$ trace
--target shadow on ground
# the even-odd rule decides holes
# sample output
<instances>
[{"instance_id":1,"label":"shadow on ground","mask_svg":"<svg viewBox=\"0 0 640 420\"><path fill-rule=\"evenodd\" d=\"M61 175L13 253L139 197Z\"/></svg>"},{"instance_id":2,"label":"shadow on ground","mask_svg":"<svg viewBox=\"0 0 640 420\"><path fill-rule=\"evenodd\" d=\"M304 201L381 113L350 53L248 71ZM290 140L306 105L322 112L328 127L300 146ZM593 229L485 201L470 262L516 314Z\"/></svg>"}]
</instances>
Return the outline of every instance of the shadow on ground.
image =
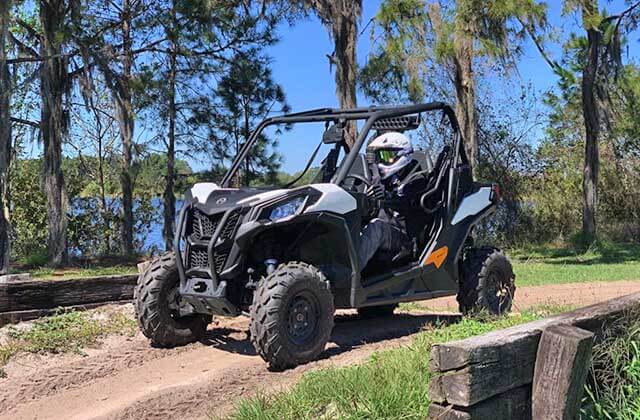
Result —
<instances>
[{"instance_id":1,"label":"shadow on ground","mask_svg":"<svg viewBox=\"0 0 640 420\"><path fill-rule=\"evenodd\" d=\"M355 347L366 344L404 337L418 332L429 326L442 325L447 325L457 322L462 318L459 314L416 314L400 313L392 316L383 318L363 319L357 315L343 314L336 316L331 341L336 346L330 346L319 358L328 358L351 350ZM248 331L245 327L233 327L215 328L208 331L201 343L229 352L252 356L257 355L249 340Z\"/></svg>"}]
</instances>

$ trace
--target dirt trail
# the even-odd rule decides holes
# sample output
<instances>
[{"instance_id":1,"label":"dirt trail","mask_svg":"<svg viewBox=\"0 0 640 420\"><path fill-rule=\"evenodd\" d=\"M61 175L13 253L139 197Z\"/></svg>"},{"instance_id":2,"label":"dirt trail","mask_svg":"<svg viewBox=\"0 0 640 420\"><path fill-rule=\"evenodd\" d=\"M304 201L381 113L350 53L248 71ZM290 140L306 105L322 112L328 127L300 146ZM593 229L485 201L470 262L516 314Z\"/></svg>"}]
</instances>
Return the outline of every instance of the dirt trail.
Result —
<instances>
[{"instance_id":1,"label":"dirt trail","mask_svg":"<svg viewBox=\"0 0 640 420\"><path fill-rule=\"evenodd\" d=\"M18 357L6 366L8 377L0 380L0 419L40 419L57 418L74 419L97 418L202 418L209 414L218 415L228 411L238 397L286 387L295 382L303 372L325 366L355 364L375 351L408 343L417 332L436 321L455 321L459 316L450 314L404 313L385 320L363 320L347 311L337 317L331 343L321 360L281 373L269 372L262 361L255 353L247 338L247 321L243 318L224 320L211 328L205 342L168 350L151 348L140 334L132 338L110 336L99 349L87 349L87 355L41 356L29 355ZM640 290L639 282L596 283L535 287L520 287L516 294L516 306L521 309L534 304L547 302L584 305ZM456 307L454 297L424 302L429 309L451 309Z\"/></svg>"}]
</instances>

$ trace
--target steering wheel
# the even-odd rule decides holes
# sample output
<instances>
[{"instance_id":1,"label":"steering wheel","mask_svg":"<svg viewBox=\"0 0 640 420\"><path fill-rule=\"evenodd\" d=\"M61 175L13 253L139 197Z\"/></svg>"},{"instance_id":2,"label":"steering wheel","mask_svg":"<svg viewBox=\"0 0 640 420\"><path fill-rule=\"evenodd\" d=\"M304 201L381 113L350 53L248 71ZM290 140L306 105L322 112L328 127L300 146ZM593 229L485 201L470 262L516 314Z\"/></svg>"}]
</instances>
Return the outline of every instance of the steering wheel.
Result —
<instances>
[{"instance_id":1,"label":"steering wheel","mask_svg":"<svg viewBox=\"0 0 640 420\"><path fill-rule=\"evenodd\" d=\"M343 183L349 178L351 178L357 181L358 181L368 187L372 185L372 182L363 176L358 174L351 173L346 175L343 181ZM353 186L352 187L354 190L357 186L357 182L354 182Z\"/></svg>"}]
</instances>

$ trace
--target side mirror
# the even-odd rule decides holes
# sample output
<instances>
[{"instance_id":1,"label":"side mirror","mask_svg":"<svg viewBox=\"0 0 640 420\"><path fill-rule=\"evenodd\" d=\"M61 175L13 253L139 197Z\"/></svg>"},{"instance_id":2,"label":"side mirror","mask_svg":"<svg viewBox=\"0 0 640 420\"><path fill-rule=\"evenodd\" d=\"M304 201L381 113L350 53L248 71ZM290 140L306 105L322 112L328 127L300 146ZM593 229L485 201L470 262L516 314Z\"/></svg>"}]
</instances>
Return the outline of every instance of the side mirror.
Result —
<instances>
[{"instance_id":1,"label":"side mirror","mask_svg":"<svg viewBox=\"0 0 640 420\"><path fill-rule=\"evenodd\" d=\"M325 144L334 144L343 142L344 138L344 130L341 126L334 124L327 129L323 134L322 141Z\"/></svg>"}]
</instances>

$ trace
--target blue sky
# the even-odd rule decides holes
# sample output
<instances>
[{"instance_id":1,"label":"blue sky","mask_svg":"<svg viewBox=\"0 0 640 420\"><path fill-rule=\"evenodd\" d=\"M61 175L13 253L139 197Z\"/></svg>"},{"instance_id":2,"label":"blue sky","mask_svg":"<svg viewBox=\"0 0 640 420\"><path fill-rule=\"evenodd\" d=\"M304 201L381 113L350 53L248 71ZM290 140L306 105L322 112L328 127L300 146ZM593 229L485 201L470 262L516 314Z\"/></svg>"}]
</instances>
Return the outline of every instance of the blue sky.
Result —
<instances>
[{"instance_id":1,"label":"blue sky","mask_svg":"<svg viewBox=\"0 0 640 420\"><path fill-rule=\"evenodd\" d=\"M334 75L329 72L329 66L326 54L333 52L333 44L325 29L314 16L293 26L281 25L280 30L281 42L265 51L274 59L272 64L274 79L283 86L289 103L293 111L326 106L337 106L334 84ZM518 78L521 83L530 83L538 94L554 88L557 80L550 68L542 59L532 43L528 40L524 46L524 52L519 63L517 72L511 77ZM280 150L285 156L284 170L291 171L297 169L304 165L304 160L314 148L319 137L311 139L298 148L299 138L294 147L290 138L284 135ZM557 30L558 36L564 38L572 31L579 31L579 18L575 16L565 16L561 18L561 1L548 1L548 14L550 22ZM358 62L364 64L371 47L368 28L360 38L358 44ZM365 0L361 26L366 24L378 9L381 0ZM623 0L617 0L607 4L607 9L612 13L624 10L625 5ZM638 57L638 33L632 35L629 52L634 57ZM559 44L549 44L548 49L556 58L560 58L561 48ZM489 82L496 85L495 92L504 92L504 80L494 79ZM367 105L368 101L360 96L358 105Z\"/></svg>"}]
</instances>

